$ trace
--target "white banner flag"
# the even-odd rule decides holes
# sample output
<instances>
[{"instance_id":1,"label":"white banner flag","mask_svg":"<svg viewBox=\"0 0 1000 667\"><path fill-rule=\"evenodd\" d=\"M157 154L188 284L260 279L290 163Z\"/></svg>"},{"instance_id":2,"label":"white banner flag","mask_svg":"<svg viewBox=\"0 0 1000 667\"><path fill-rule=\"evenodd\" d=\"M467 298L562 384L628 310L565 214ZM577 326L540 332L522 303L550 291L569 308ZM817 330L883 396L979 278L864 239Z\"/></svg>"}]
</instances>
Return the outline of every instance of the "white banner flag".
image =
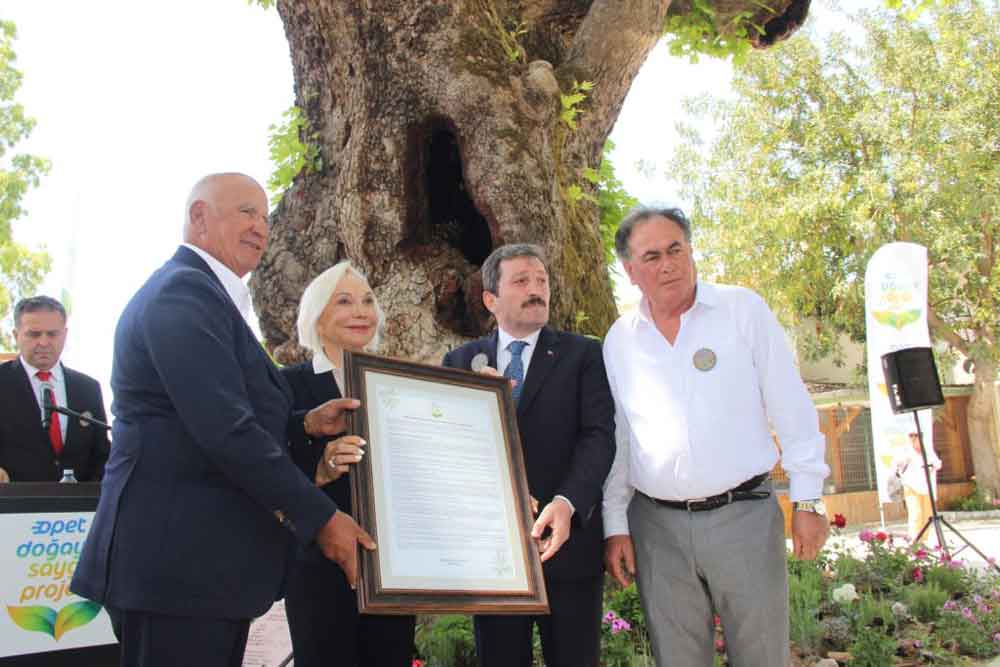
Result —
<instances>
[{"instance_id":1,"label":"white banner flag","mask_svg":"<svg viewBox=\"0 0 1000 667\"><path fill-rule=\"evenodd\" d=\"M913 417L910 413L895 415L891 409L881 362L882 355L904 348L930 346L927 318L928 269L926 248L918 244L895 242L880 247L868 263L865 276L865 290L868 379L875 465L880 501L885 503L900 499L899 485L895 473L898 461L907 460L910 446L908 434L916 430ZM926 445L932 443L932 410L919 411L920 424Z\"/></svg>"}]
</instances>

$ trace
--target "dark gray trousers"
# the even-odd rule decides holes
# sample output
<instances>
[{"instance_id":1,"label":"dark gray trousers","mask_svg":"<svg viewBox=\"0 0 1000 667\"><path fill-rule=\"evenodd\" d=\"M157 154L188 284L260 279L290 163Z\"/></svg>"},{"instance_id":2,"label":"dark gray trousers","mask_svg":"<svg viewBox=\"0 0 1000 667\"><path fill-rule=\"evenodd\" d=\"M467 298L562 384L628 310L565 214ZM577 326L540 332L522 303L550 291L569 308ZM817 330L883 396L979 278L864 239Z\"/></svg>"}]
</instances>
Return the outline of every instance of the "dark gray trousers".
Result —
<instances>
[{"instance_id":1,"label":"dark gray trousers","mask_svg":"<svg viewBox=\"0 0 1000 667\"><path fill-rule=\"evenodd\" d=\"M635 547L638 586L657 667L711 667L714 653L713 611L720 615L731 667L782 667L790 664L788 590L783 515L774 495L762 500L739 501L711 511L692 512L664 507L637 492L628 509L630 532ZM758 488L770 490L770 481Z\"/></svg>"}]
</instances>

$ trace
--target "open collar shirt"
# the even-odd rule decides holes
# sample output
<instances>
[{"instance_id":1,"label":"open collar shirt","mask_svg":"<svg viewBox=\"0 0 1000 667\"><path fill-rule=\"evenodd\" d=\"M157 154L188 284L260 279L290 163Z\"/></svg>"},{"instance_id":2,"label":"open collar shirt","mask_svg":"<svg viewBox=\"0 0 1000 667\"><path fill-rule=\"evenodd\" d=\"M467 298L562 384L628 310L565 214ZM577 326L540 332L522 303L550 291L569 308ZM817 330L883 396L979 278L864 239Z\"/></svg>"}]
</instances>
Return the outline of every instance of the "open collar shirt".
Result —
<instances>
[{"instance_id":1,"label":"open collar shirt","mask_svg":"<svg viewBox=\"0 0 1000 667\"><path fill-rule=\"evenodd\" d=\"M604 341L604 358L616 409L616 458L605 485L603 510L606 536L628 533L627 508L635 489L651 497L670 500L692 500L721 493L773 468L780 455L772 436L772 427L781 445L781 462L790 479L790 500L821 498L822 484L830 470L824 462L825 440L819 430L817 413L797 369L782 328L760 295L744 288L698 282L694 305L681 316L681 325L673 345L656 328L645 297L636 311L621 317L610 329ZM700 349L702 357L715 355L714 366L701 371L693 361Z\"/></svg>"},{"instance_id":2,"label":"open collar shirt","mask_svg":"<svg viewBox=\"0 0 1000 667\"><path fill-rule=\"evenodd\" d=\"M193 251L206 262L213 273L221 282L226 292L245 321L249 322L251 311L251 303L249 290L243 280L228 267L213 256L195 245L187 243L182 243L183 246Z\"/></svg>"}]
</instances>

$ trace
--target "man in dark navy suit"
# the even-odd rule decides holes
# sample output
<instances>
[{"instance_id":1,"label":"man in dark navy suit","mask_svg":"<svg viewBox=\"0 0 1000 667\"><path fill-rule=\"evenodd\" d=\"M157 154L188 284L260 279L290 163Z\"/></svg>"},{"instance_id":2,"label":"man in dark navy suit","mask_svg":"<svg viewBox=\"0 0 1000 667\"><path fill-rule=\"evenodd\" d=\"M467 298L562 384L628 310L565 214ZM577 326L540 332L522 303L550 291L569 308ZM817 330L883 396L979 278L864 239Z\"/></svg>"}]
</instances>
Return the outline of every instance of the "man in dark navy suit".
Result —
<instances>
[{"instance_id":1,"label":"man in dark navy suit","mask_svg":"<svg viewBox=\"0 0 1000 667\"><path fill-rule=\"evenodd\" d=\"M531 534L540 542L546 586L551 612L549 616L479 616L474 619L480 666L529 667L532 663L532 625L538 623L546 665L550 667L597 667L599 658L603 568L603 529L600 509L602 486L615 456L613 406L598 340L548 328L550 289L542 249L525 243L498 247L482 265L485 306L495 315L499 329L490 336L463 345L445 355L444 366L478 370L483 363L512 380L529 489L534 501L541 509Z\"/></svg>"},{"instance_id":2,"label":"man in dark navy suit","mask_svg":"<svg viewBox=\"0 0 1000 667\"><path fill-rule=\"evenodd\" d=\"M82 420L51 413L47 429L43 424L44 393L48 392L53 403L93 417L100 421L106 421L101 388L95 379L66 367L60 360L68 333L66 310L58 300L45 296L34 296L19 301L14 310L14 332L19 354L17 358L0 365L0 393L4 398L0 403L0 482L24 482L59 481L66 470L71 470L78 481L95 481L101 478L108 455L109 445L106 430Z\"/></svg>"},{"instance_id":3,"label":"man in dark navy suit","mask_svg":"<svg viewBox=\"0 0 1000 667\"><path fill-rule=\"evenodd\" d=\"M372 539L300 471L287 454L288 433L333 434L344 431L345 411L359 405L353 400L330 401L304 414L292 414L290 390L244 320L251 304L242 278L258 265L268 238L266 195L257 183L243 174L214 174L197 182L188 200L183 246L137 292L125 309L116 328L112 374L114 426L112 453L107 465L97 512L70 590L106 605L121 645L123 665L149 667L192 665L204 667L241 665L250 621L280 597L290 549L289 534L305 544L315 541L326 556L339 563L353 586L357 576L357 544L374 549Z\"/></svg>"}]
</instances>

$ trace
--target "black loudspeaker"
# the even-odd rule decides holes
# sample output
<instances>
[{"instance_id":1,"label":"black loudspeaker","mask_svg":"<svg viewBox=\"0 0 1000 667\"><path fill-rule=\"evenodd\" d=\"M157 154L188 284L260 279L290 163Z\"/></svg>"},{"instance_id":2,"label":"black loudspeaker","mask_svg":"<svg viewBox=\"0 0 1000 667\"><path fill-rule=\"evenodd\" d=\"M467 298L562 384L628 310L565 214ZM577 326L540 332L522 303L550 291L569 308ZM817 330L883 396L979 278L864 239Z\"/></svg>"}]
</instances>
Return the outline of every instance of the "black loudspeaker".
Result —
<instances>
[{"instance_id":1,"label":"black loudspeaker","mask_svg":"<svg viewBox=\"0 0 1000 667\"><path fill-rule=\"evenodd\" d=\"M891 408L895 414L913 411L944 404L944 399L933 354L930 347L916 347L902 349L885 354L881 358Z\"/></svg>"}]
</instances>

